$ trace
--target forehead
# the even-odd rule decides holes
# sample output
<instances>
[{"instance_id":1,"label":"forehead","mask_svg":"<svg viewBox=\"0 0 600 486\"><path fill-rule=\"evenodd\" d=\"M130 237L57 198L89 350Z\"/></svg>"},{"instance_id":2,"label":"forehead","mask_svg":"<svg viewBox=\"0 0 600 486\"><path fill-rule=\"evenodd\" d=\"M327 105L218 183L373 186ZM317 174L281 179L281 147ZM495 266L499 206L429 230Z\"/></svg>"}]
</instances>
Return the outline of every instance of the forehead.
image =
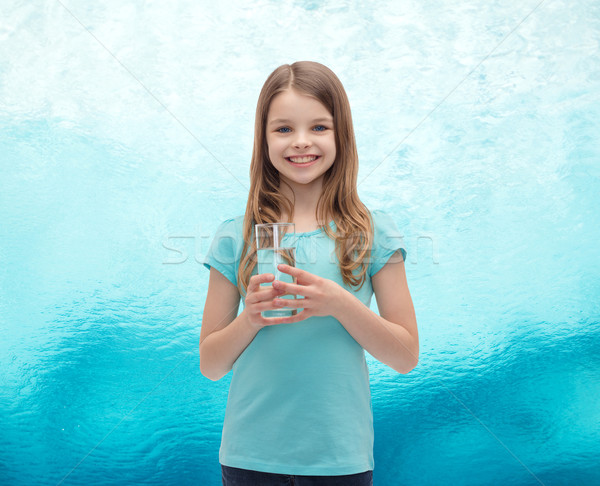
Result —
<instances>
[{"instance_id":1,"label":"forehead","mask_svg":"<svg viewBox=\"0 0 600 486\"><path fill-rule=\"evenodd\" d=\"M299 119L316 116L332 119L331 115L325 105L315 98L311 96L292 89L288 89L277 94L271 101L268 113L268 119L283 117L287 119Z\"/></svg>"}]
</instances>

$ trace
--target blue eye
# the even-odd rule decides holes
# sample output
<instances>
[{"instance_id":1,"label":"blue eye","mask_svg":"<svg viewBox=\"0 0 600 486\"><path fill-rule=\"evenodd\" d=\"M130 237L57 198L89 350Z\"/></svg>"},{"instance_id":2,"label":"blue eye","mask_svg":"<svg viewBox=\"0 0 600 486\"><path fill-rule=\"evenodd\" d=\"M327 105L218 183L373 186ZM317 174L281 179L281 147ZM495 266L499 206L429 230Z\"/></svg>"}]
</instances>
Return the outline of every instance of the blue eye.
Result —
<instances>
[{"instance_id":1,"label":"blue eye","mask_svg":"<svg viewBox=\"0 0 600 486\"><path fill-rule=\"evenodd\" d=\"M282 130L291 130L287 127L280 127L282 128L278 128L276 131L280 133L289 133L287 132L282 132Z\"/></svg>"},{"instance_id":2,"label":"blue eye","mask_svg":"<svg viewBox=\"0 0 600 486\"><path fill-rule=\"evenodd\" d=\"M315 127L315 131L317 129L321 129L316 131L323 131L327 129L327 128L321 125L319 125Z\"/></svg>"}]
</instances>

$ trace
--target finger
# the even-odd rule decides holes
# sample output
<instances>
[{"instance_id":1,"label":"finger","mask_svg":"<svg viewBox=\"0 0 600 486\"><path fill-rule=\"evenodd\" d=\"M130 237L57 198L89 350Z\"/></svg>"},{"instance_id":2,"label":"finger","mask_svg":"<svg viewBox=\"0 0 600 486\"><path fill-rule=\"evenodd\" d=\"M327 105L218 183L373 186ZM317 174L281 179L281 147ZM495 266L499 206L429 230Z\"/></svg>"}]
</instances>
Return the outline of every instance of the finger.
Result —
<instances>
[{"instance_id":1,"label":"finger","mask_svg":"<svg viewBox=\"0 0 600 486\"><path fill-rule=\"evenodd\" d=\"M248 292L256 292L259 288L261 283L269 282L275 279L274 274L268 273L251 276L248 287Z\"/></svg>"},{"instance_id":2,"label":"finger","mask_svg":"<svg viewBox=\"0 0 600 486\"><path fill-rule=\"evenodd\" d=\"M286 317L282 317L264 318L265 321L268 321L268 325L285 324L299 322L310 317L309 313L306 311L301 311L295 315Z\"/></svg>"},{"instance_id":3,"label":"finger","mask_svg":"<svg viewBox=\"0 0 600 486\"><path fill-rule=\"evenodd\" d=\"M273 282L273 288L282 291L286 294L291 295L299 295L306 296L307 286L295 284L287 282L284 282L277 280Z\"/></svg>"},{"instance_id":4,"label":"finger","mask_svg":"<svg viewBox=\"0 0 600 486\"><path fill-rule=\"evenodd\" d=\"M309 272L300 269L286 264L279 264L277 267L278 270L282 272L301 279L306 282L311 283L316 281L315 276Z\"/></svg>"},{"instance_id":5,"label":"finger","mask_svg":"<svg viewBox=\"0 0 600 486\"><path fill-rule=\"evenodd\" d=\"M275 306L273 300L269 300L267 301L259 302L254 305L253 307L253 311L262 315L262 312L266 311L275 310L281 310L281 306Z\"/></svg>"},{"instance_id":6,"label":"finger","mask_svg":"<svg viewBox=\"0 0 600 486\"><path fill-rule=\"evenodd\" d=\"M272 302L276 298L285 295L283 291L272 287L265 287L260 290L254 293L254 297L253 302L258 303L265 301Z\"/></svg>"},{"instance_id":7,"label":"finger","mask_svg":"<svg viewBox=\"0 0 600 486\"><path fill-rule=\"evenodd\" d=\"M246 304L255 304L260 303L264 301L271 301L277 297L284 295L284 292L271 286L260 287L257 291L251 293L249 292L246 298Z\"/></svg>"},{"instance_id":8,"label":"finger","mask_svg":"<svg viewBox=\"0 0 600 486\"><path fill-rule=\"evenodd\" d=\"M309 316L306 312L302 311L302 312L293 311L295 314L291 316L283 317L262 317L262 312L270 310L281 310L281 308L275 308L271 305L267 304L267 306L257 313L260 317L261 322L263 326L268 326L287 323L297 322L301 321L305 319ZM264 307L264 303L257 306L259 308Z\"/></svg>"},{"instance_id":9,"label":"finger","mask_svg":"<svg viewBox=\"0 0 600 486\"><path fill-rule=\"evenodd\" d=\"M293 299L281 298L277 298L272 301L274 306L279 309L283 307L289 307L297 309L300 308L302 309L307 308L307 299Z\"/></svg>"}]
</instances>

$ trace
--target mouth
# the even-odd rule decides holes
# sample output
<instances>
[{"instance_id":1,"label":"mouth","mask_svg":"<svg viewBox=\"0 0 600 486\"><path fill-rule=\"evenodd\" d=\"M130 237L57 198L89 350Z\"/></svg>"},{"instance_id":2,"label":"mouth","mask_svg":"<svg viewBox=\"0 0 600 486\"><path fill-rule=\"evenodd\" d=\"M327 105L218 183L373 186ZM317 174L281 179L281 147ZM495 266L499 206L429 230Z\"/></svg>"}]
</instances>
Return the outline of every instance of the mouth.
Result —
<instances>
[{"instance_id":1,"label":"mouth","mask_svg":"<svg viewBox=\"0 0 600 486\"><path fill-rule=\"evenodd\" d=\"M309 155L305 156L301 156L287 157L285 159L290 163L295 166L299 166L306 167L312 165L318 161L322 157L315 155Z\"/></svg>"}]
</instances>

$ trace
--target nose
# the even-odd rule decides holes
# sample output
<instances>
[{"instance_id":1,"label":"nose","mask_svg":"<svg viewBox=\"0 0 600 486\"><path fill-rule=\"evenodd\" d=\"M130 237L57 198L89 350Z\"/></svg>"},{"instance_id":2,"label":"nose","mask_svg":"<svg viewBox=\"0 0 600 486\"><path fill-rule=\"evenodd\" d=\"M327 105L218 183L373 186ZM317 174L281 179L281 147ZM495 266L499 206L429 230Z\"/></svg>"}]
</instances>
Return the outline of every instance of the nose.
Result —
<instances>
[{"instance_id":1,"label":"nose","mask_svg":"<svg viewBox=\"0 0 600 486\"><path fill-rule=\"evenodd\" d=\"M296 131L296 136L293 142L293 147L299 149L303 149L311 146L312 144L309 137L307 135L304 131L300 130Z\"/></svg>"}]
</instances>

